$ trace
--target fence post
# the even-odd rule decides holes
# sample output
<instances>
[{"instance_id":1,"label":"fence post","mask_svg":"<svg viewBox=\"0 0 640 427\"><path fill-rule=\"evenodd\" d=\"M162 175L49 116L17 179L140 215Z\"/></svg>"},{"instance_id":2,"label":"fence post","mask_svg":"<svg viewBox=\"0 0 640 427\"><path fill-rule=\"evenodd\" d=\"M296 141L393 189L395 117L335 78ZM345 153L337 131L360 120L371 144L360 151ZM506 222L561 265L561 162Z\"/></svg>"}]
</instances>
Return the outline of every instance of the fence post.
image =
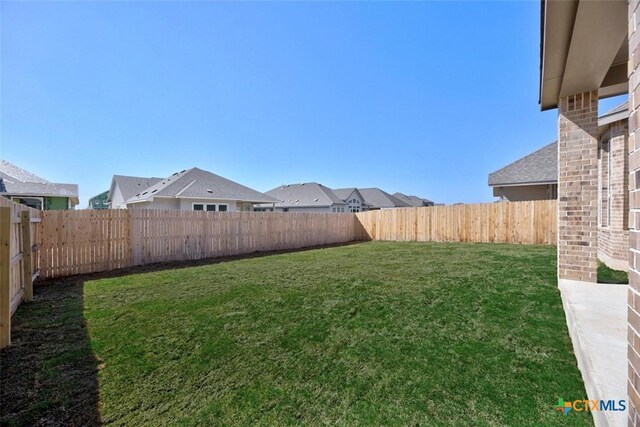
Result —
<instances>
[{"instance_id":1,"label":"fence post","mask_svg":"<svg viewBox=\"0 0 640 427\"><path fill-rule=\"evenodd\" d=\"M21 214L22 240L22 256L24 288L24 299L27 303L33 300L33 282L32 259L31 219L29 211L23 211Z\"/></svg>"},{"instance_id":2,"label":"fence post","mask_svg":"<svg viewBox=\"0 0 640 427\"><path fill-rule=\"evenodd\" d=\"M11 341L11 319L10 296L10 284L11 254L10 246L11 238L12 208L7 207L0 207L0 348L4 348L10 345Z\"/></svg>"}]
</instances>

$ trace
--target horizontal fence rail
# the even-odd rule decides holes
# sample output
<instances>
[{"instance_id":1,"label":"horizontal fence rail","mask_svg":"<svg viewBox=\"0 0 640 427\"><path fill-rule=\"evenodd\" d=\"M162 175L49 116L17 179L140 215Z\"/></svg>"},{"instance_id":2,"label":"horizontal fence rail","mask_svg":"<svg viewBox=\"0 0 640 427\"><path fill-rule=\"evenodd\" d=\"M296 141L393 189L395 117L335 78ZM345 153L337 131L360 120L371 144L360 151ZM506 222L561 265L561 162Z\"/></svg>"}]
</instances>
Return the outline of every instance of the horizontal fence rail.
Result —
<instances>
[{"instance_id":1,"label":"horizontal fence rail","mask_svg":"<svg viewBox=\"0 0 640 427\"><path fill-rule=\"evenodd\" d=\"M400 241L472 242L538 244L556 245L557 236L557 200L543 200L541 201L509 202L410 208L389 209L356 213L360 224L357 239Z\"/></svg>"}]
</instances>

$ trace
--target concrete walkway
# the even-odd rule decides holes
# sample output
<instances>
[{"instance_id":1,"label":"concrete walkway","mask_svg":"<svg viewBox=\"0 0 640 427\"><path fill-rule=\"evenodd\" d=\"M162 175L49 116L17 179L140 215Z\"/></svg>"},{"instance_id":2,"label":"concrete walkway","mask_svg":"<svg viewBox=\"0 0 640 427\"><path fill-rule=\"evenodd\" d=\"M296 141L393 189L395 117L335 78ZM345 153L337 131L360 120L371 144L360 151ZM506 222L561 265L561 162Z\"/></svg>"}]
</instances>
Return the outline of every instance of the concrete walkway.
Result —
<instances>
[{"instance_id":1,"label":"concrete walkway","mask_svg":"<svg viewBox=\"0 0 640 427\"><path fill-rule=\"evenodd\" d=\"M559 285L568 327L575 353L589 399L594 400L625 399L628 406L627 382L627 285L596 284L565 280L560 280ZM596 426L627 426L627 412L595 411L593 415Z\"/></svg>"}]
</instances>

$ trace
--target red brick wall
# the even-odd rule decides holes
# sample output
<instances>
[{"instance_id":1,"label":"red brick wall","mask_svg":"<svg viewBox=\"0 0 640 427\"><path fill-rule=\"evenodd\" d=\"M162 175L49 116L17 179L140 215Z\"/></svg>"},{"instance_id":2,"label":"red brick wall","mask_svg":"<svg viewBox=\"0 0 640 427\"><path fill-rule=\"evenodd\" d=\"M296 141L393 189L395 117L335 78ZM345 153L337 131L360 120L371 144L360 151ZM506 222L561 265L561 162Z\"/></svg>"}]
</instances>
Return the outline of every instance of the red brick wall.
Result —
<instances>
[{"instance_id":1,"label":"red brick wall","mask_svg":"<svg viewBox=\"0 0 640 427\"><path fill-rule=\"evenodd\" d=\"M559 102L558 173L558 278L563 279L596 282L597 278L597 204L598 186L597 129L598 101L597 90L560 98Z\"/></svg>"}]
</instances>

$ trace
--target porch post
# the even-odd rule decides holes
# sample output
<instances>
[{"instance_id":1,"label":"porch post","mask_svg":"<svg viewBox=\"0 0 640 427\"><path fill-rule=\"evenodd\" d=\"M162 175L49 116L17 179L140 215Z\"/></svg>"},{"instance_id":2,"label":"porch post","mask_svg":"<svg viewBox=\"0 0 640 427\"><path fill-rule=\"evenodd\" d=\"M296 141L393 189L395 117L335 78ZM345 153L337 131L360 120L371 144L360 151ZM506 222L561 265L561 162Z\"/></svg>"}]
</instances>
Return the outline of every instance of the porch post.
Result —
<instances>
[{"instance_id":1,"label":"porch post","mask_svg":"<svg viewBox=\"0 0 640 427\"><path fill-rule=\"evenodd\" d=\"M592 91L559 98L558 144L558 279L564 279L591 282L597 282L597 182L598 178L597 147L598 91Z\"/></svg>"}]
</instances>

